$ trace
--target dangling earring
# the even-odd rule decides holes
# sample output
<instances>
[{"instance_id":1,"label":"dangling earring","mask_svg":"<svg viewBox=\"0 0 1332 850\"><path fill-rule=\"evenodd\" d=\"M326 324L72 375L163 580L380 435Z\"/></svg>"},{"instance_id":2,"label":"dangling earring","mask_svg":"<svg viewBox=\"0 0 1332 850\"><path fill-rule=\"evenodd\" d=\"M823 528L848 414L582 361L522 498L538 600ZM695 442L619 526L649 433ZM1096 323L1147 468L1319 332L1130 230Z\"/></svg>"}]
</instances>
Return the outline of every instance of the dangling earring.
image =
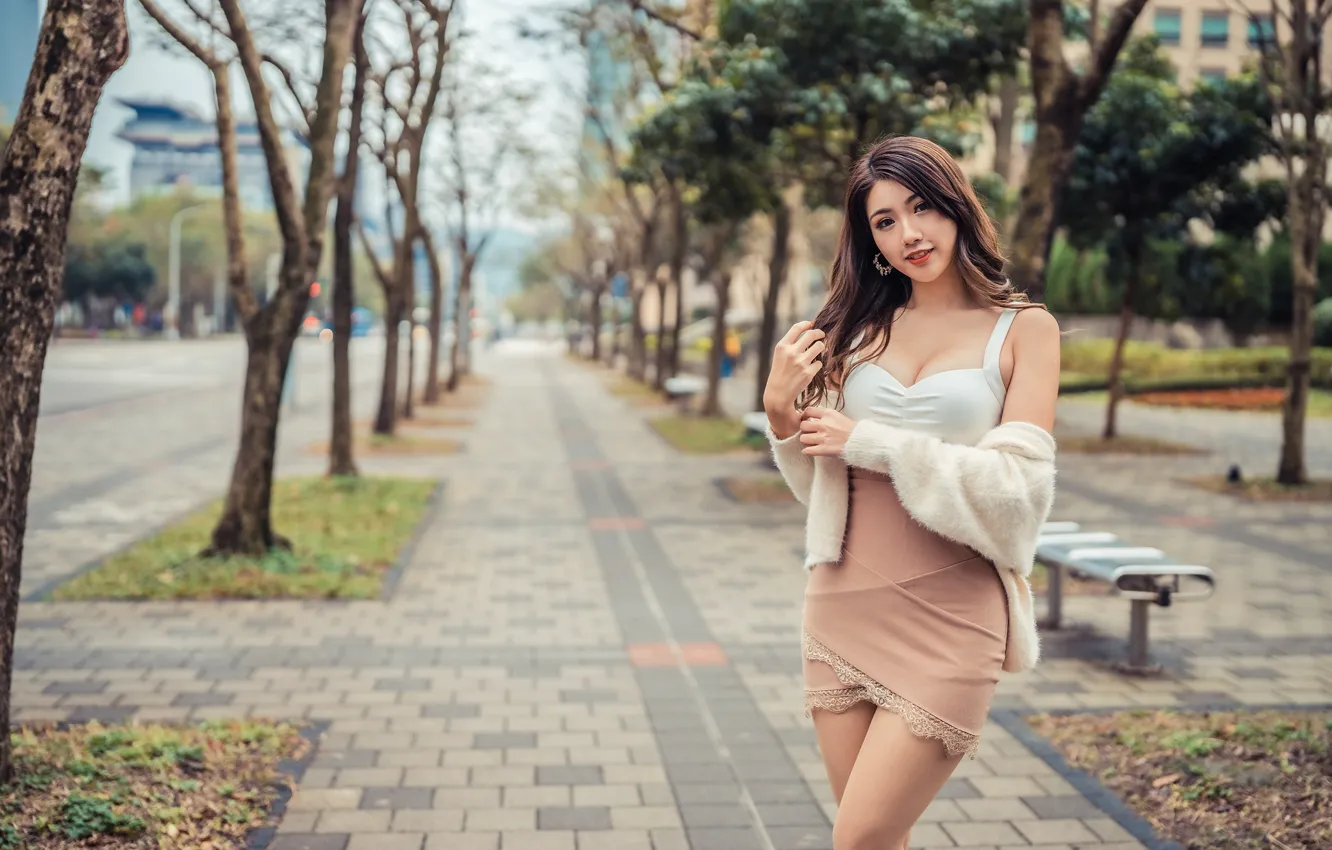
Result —
<instances>
[{"instance_id":1,"label":"dangling earring","mask_svg":"<svg viewBox=\"0 0 1332 850\"><path fill-rule=\"evenodd\" d=\"M876 253L873 259L873 266L877 269L881 276L888 276L892 271L892 267L886 264L886 260L881 262L881 253Z\"/></svg>"}]
</instances>

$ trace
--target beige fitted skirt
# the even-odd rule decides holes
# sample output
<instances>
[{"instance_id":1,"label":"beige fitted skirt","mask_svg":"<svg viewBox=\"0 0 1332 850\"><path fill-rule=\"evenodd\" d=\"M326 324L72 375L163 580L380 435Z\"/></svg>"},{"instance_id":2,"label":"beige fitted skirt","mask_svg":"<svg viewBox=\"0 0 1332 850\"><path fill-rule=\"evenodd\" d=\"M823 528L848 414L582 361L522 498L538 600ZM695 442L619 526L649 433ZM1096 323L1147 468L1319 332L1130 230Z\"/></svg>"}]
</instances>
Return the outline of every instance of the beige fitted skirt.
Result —
<instances>
[{"instance_id":1,"label":"beige fitted skirt","mask_svg":"<svg viewBox=\"0 0 1332 850\"><path fill-rule=\"evenodd\" d=\"M993 565L974 551L927 530L906 513L888 476L852 467L849 516L841 563L819 565L810 573L803 609L803 662L806 716L817 710L843 712L862 700L902 715L915 735L941 740L949 755L974 755L1004 659L1008 618L1005 591Z\"/></svg>"}]
</instances>

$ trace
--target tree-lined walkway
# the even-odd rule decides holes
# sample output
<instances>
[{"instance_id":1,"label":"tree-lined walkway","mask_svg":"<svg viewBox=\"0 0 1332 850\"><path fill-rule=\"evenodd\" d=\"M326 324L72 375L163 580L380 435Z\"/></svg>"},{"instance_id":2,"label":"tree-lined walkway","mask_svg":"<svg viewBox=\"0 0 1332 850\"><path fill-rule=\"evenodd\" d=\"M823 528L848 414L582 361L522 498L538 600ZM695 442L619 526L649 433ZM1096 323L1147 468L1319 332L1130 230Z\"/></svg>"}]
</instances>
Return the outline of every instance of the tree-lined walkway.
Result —
<instances>
[{"instance_id":1,"label":"tree-lined walkway","mask_svg":"<svg viewBox=\"0 0 1332 850\"><path fill-rule=\"evenodd\" d=\"M767 475L752 453L713 459L681 456L645 425L645 413L606 392L603 369L572 364L558 356L502 347L479 364L492 382L486 405L474 413L464 453L419 464L419 474L444 478L444 499L413 549L392 598L385 602L26 603L21 610L14 702L18 720L165 719L247 716L312 719L329 723L315 762L291 804L275 849L524 850L816 850L830 847L831 805L809 722L801 715L798 650L802 511L795 505L743 505L728 499L714 481L724 475ZM1286 544L1289 552L1218 536L1215 527L1171 520L1221 497L1195 497L1133 532L1144 544L1191 550L1217 570L1222 591L1210 603L1154 611L1153 630L1171 675L1150 681L1120 678L1092 656L1120 654L1128 610L1119 601L1084 597L1067 600L1068 619L1097 626L1095 641L1046 636L1048 659L1036 672L1004 680L979 758L964 763L913 835L913 847L1129 849L1143 846L1018 740L1012 709L1215 703L1326 703L1332 691L1332 574L1297 555L1320 544L1302 523L1272 521L1263 533ZM1062 460L1059 515L1126 531L1156 504L1134 495L1155 460Z\"/></svg>"}]
</instances>

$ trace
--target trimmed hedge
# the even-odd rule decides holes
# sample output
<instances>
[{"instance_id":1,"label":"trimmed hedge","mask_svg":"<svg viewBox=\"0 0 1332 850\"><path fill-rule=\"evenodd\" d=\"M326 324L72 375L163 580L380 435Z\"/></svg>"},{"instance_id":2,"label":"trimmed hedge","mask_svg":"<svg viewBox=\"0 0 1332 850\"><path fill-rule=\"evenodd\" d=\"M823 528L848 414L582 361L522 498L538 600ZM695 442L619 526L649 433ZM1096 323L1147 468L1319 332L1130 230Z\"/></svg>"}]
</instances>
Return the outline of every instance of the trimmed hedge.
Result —
<instances>
[{"instance_id":1,"label":"trimmed hedge","mask_svg":"<svg viewBox=\"0 0 1332 850\"><path fill-rule=\"evenodd\" d=\"M1285 382L1289 350L1279 347L1197 349L1191 350L1171 349L1157 343L1130 341L1125 346L1124 380L1129 392L1143 391L1201 389L1235 386L1280 386ZM1062 392L1074 392L1105 388L1113 346L1113 339L1065 341L1061 351L1061 370L1072 375L1062 383ZM1332 390L1332 348L1315 348L1313 353L1312 386Z\"/></svg>"}]
</instances>

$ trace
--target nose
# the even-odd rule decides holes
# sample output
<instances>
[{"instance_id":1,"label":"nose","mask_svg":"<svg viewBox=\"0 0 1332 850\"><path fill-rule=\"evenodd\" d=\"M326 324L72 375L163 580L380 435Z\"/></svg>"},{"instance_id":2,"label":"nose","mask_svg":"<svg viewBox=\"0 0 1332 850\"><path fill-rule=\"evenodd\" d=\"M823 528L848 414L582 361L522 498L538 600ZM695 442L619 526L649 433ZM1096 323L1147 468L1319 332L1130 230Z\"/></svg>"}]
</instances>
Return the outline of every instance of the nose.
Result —
<instances>
[{"instance_id":1,"label":"nose","mask_svg":"<svg viewBox=\"0 0 1332 850\"><path fill-rule=\"evenodd\" d=\"M921 232L908 220L902 222L900 231L902 236L904 245L909 247L920 241L922 237Z\"/></svg>"}]
</instances>

